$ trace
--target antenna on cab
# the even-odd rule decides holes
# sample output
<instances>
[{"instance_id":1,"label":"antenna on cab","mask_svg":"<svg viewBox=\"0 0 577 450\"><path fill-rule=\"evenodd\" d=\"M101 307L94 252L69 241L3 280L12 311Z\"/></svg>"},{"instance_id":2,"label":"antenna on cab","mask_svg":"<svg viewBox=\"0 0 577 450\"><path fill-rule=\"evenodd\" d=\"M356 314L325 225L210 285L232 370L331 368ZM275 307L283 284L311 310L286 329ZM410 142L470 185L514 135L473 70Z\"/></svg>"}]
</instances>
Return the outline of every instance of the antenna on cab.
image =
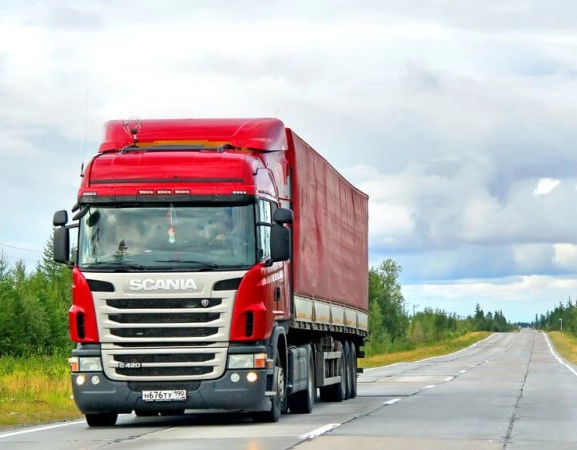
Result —
<instances>
[{"instance_id":1,"label":"antenna on cab","mask_svg":"<svg viewBox=\"0 0 577 450\"><path fill-rule=\"evenodd\" d=\"M138 140L137 135L141 128L141 123L139 118L133 118L124 121L124 128L127 134L133 139L132 146L137 146Z\"/></svg>"}]
</instances>

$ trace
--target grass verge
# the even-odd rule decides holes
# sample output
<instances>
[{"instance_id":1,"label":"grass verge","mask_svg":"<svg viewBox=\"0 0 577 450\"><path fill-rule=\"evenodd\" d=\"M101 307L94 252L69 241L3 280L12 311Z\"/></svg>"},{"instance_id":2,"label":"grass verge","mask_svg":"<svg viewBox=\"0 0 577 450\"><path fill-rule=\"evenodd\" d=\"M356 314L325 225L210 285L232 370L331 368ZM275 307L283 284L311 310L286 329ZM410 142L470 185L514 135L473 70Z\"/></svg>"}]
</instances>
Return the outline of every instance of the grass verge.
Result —
<instances>
[{"instance_id":1,"label":"grass verge","mask_svg":"<svg viewBox=\"0 0 577 450\"><path fill-rule=\"evenodd\" d=\"M573 364L577 364L577 337L570 334L558 331L547 332L549 337L550 337L551 341L554 346L556 351L565 359Z\"/></svg>"},{"instance_id":2,"label":"grass verge","mask_svg":"<svg viewBox=\"0 0 577 450\"><path fill-rule=\"evenodd\" d=\"M71 398L72 393L67 358L63 356L19 358L5 356L0 358L0 429L20 426L75 419L82 417Z\"/></svg>"},{"instance_id":3,"label":"grass verge","mask_svg":"<svg viewBox=\"0 0 577 450\"><path fill-rule=\"evenodd\" d=\"M359 360L359 367L368 368L391 364L399 362L409 362L424 359L429 357L438 356L454 352L467 347L487 337L493 333L480 331L478 332L469 332L456 339L439 342L431 345L419 347L413 350L376 355Z\"/></svg>"}]
</instances>

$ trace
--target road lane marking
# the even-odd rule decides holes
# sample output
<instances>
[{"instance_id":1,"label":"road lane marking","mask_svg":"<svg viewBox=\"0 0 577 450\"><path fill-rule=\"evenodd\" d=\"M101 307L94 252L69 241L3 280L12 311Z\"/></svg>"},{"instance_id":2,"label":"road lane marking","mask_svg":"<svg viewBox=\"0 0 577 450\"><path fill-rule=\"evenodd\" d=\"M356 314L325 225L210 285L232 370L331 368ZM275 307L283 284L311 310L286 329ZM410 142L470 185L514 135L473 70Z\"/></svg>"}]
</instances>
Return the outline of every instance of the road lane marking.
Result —
<instances>
[{"instance_id":1,"label":"road lane marking","mask_svg":"<svg viewBox=\"0 0 577 450\"><path fill-rule=\"evenodd\" d=\"M449 376L445 378L444 382L448 382L452 381L455 377L453 376Z\"/></svg>"},{"instance_id":2,"label":"road lane marking","mask_svg":"<svg viewBox=\"0 0 577 450\"><path fill-rule=\"evenodd\" d=\"M431 389L437 386L435 385L428 385L426 387L425 385L422 389L424 390L425 389Z\"/></svg>"},{"instance_id":3,"label":"road lane marking","mask_svg":"<svg viewBox=\"0 0 577 450\"><path fill-rule=\"evenodd\" d=\"M577 376L577 371L575 371L572 367L559 357L555 351L554 350L547 335L545 334L544 333L545 339L546 341L552 354L557 360L559 363L563 365L569 370L576 376Z\"/></svg>"},{"instance_id":4,"label":"road lane marking","mask_svg":"<svg viewBox=\"0 0 577 450\"><path fill-rule=\"evenodd\" d=\"M398 398L394 398L394 399L389 400L385 402L384 401L384 405L388 405L386 406L392 405L400 401L402 399Z\"/></svg>"},{"instance_id":5,"label":"road lane marking","mask_svg":"<svg viewBox=\"0 0 577 450\"><path fill-rule=\"evenodd\" d=\"M76 421L57 424L46 426L31 428L23 430L12 432L0 434L0 439L4 439L10 437L36 432L49 430L51 429L78 424L85 421L82 419Z\"/></svg>"},{"instance_id":6,"label":"road lane marking","mask_svg":"<svg viewBox=\"0 0 577 450\"><path fill-rule=\"evenodd\" d=\"M463 374L467 372L467 370L462 370L458 373Z\"/></svg>"},{"instance_id":7,"label":"road lane marking","mask_svg":"<svg viewBox=\"0 0 577 450\"><path fill-rule=\"evenodd\" d=\"M324 426L318 428L310 432L300 436L299 439L305 440L308 439L313 439L319 436L340 426L342 424L338 423L334 423L332 424L328 424Z\"/></svg>"}]
</instances>

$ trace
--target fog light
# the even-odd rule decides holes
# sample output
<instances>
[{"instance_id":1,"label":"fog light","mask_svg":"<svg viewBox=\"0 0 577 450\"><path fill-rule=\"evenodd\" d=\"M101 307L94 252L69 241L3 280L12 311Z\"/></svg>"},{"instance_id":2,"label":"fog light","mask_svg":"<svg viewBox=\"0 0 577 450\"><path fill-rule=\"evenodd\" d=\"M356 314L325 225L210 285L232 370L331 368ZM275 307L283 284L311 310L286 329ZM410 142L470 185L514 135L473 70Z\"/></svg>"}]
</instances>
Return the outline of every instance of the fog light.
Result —
<instances>
[{"instance_id":1,"label":"fog light","mask_svg":"<svg viewBox=\"0 0 577 450\"><path fill-rule=\"evenodd\" d=\"M85 382L85 376L83 375L78 375L76 378L76 383L78 386L82 386Z\"/></svg>"},{"instance_id":2,"label":"fog light","mask_svg":"<svg viewBox=\"0 0 577 450\"><path fill-rule=\"evenodd\" d=\"M96 375L94 375L91 377L91 381L93 385L98 385L100 382L100 377Z\"/></svg>"},{"instance_id":3,"label":"fog light","mask_svg":"<svg viewBox=\"0 0 577 450\"><path fill-rule=\"evenodd\" d=\"M235 383L239 381L240 379L240 377L238 373L233 373L230 378L233 383Z\"/></svg>"},{"instance_id":4,"label":"fog light","mask_svg":"<svg viewBox=\"0 0 577 450\"><path fill-rule=\"evenodd\" d=\"M256 382L258 378L258 374L255 372L251 372L253 371L249 372L248 372L246 377L248 382L252 383Z\"/></svg>"}]
</instances>

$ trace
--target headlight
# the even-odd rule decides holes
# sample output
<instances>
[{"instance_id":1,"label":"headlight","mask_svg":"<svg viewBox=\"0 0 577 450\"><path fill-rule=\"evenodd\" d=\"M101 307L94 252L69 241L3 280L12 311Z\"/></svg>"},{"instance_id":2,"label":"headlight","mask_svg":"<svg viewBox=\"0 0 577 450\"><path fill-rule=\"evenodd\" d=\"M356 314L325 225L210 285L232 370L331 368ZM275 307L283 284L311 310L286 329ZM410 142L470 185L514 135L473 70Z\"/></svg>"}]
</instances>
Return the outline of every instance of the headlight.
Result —
<instances>
[{"instance_id":1,"label":"headlight","mask_svg":"<svg viewBox=\"0 0 577 450\"><path fill-rule=\"evenodd\" d=\"M102 371L102 365L100 357L79 357L79 372L93 372Z\"/></svg>"},{"instance_id":2,"label":"headlight","mask_svg":"<svg viewBox=\"0 0 577 450\"><path fill-rule=\"evenodd\" d=\"M266 367L266 363L267 357L265 353L261 353L257 354L230 354L228 357L228 369L243 369L262 368Z\"/></svg>"},{"instance_id":3,"label":"headlight","mask_svg":"<svg viewBox=\"0 0 577 450\"><path fill-rule=\"evenodd\" d=\"M254 364L254 354L233 354L228 356L228 367L231 369L245 369L252 368Z\"/></svg>"}]
</instances>

